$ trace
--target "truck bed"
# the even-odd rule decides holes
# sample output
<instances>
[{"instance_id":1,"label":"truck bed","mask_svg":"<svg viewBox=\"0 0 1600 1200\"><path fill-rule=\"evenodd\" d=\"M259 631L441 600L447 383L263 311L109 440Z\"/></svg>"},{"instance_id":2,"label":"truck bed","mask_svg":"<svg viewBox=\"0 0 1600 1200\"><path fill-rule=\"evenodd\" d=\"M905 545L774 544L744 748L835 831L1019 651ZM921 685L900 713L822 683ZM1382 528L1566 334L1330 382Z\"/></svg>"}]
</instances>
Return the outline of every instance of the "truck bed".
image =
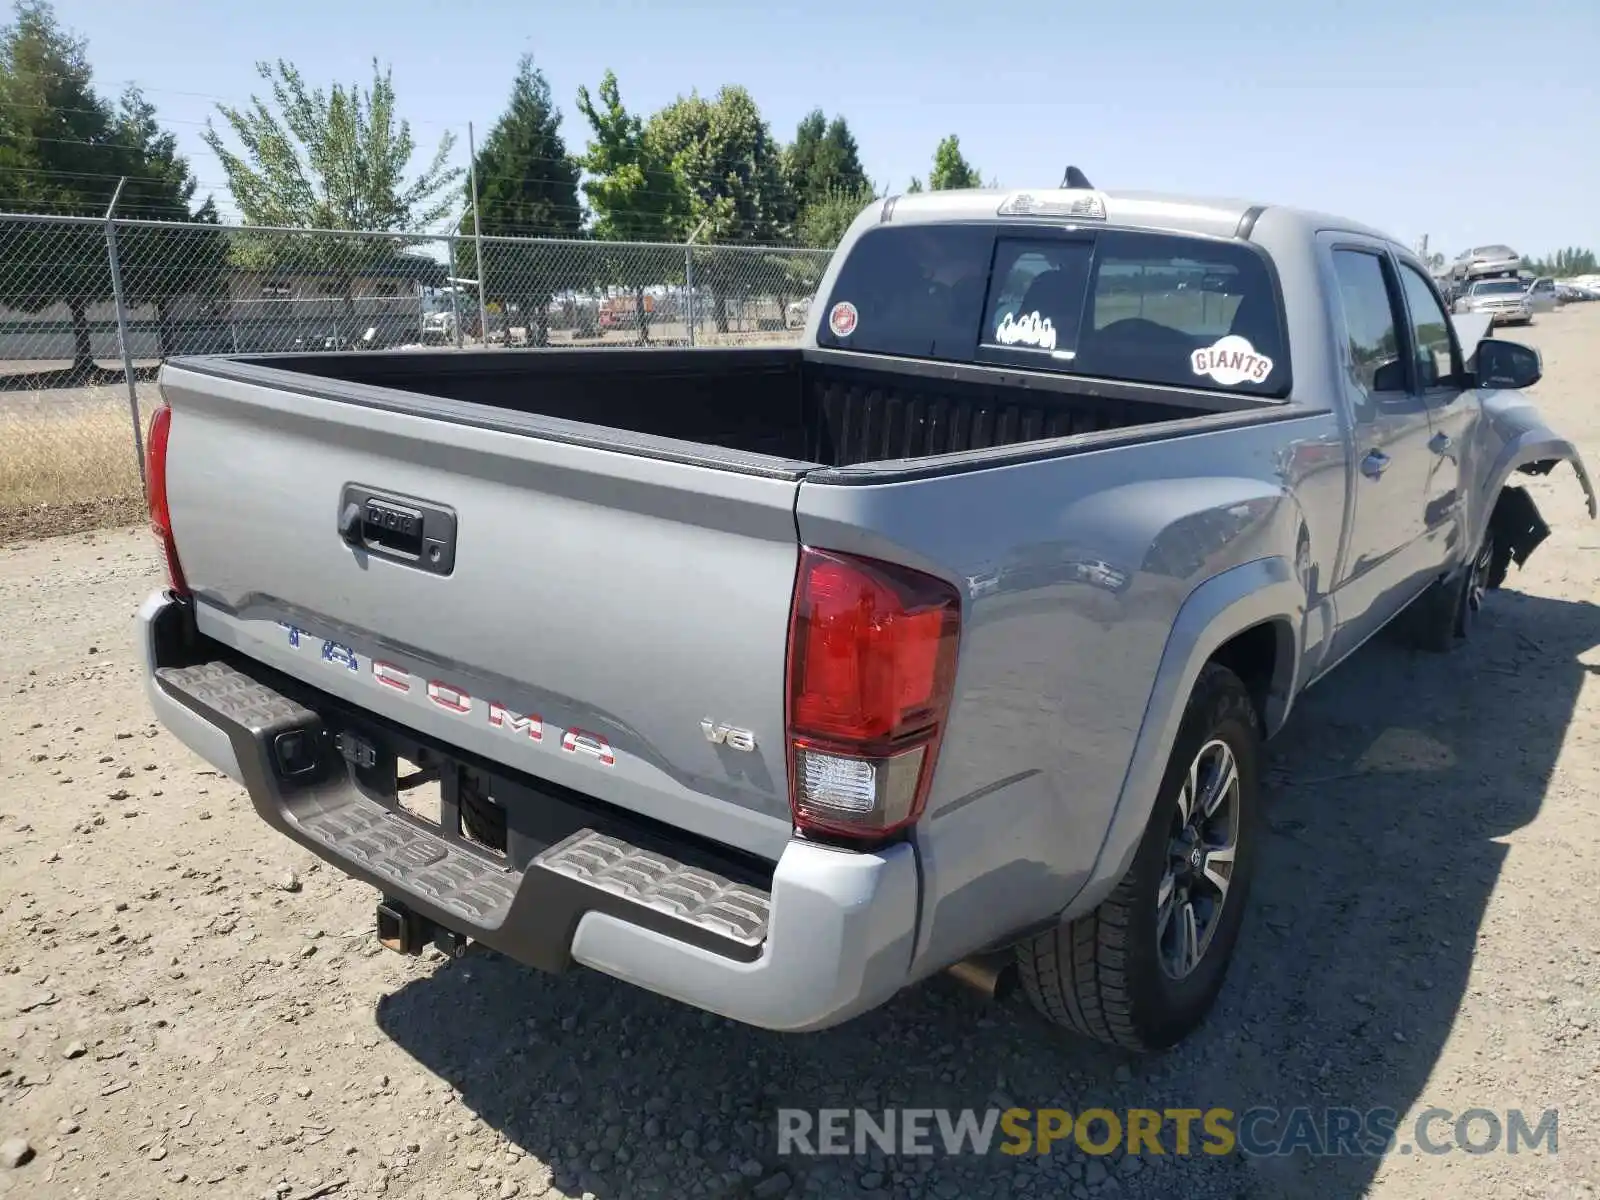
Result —
<instances>
[{"instance_id":1,"label":"truck bed","mask_svg":"<svg viewBox=\"0 0 1600 1200\"><path fill-rule=\"evenodd\" d=\"M797 348L469 351L244 356L222 361L222 370L254 375L263 367L280 388L295 375L470 403L508 412L554 418L826 467L910 459L1164 422L1262 405L1252 398L1125 385L984 367L961 367ZM340 399L360 399L353 389Z\"/></svg>"},{"instance_id":2,"label":"truck bed","mask_svg":"<svg viewBox=\"0 0 1600 1200\"><path fill-rule=\"evenodd\" d=\"M1155 437L1201 436L1294 414L1277 401L903 359L801 349L386 352L168 360L160 378L169 416L165 501L199 636L221 657L271 670L455 752L765 861L776 861L792 835L785 723L787 652L800 543L898 561L894 540L915 534L878 510L892 493L917 525L976 530L989 549L950 578L959 587L999 564L992 522L977 514L1036 505L1041 495L1022 473L981 468ZM926 486L882 489L859 511L839 494L926 474ZM1128 469L1100 461L1073 475L1091 491ZM1017 444L1069 434L1092 435L1027 454ZM736 751L704 732L721 724L745 734Z\"/></svg>"}]
</instances>

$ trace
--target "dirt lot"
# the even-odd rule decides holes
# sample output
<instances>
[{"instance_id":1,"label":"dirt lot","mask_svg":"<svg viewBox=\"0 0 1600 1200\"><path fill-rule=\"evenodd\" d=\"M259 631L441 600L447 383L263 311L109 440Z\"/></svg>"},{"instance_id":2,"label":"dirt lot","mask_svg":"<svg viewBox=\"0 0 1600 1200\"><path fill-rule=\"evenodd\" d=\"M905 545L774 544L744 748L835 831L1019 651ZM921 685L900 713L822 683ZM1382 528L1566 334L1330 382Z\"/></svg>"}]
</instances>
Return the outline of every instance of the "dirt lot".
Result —
<instances>
[{"instance_id":1,"label":"dirt lot","mask_svg":"<svg viewBox=\"0 0 1600 1200\"><path fill-rule=\"evenodd\" d=\"M1138 1062L1064 1037L1012 1001L982 1009L941 980L835 1032L780 1038L701 1015L591 973L544 977L488 955L455 962L404 960L377 948L369 931L374 896L264 829L239 791L150 724L130 648L130 617L158 576L151 548L139 530L73 536L0 549L0 773L0 1140L26 1138L33 1161L0 1172L0 1192L22 1197L466 1197L803 1196L992 1197L1580 1196L1600 1182L1600 909L1594 820L1600 773L1600 527L1583 518L1578 486L1566 468L1531 485L1556 534L1494 602L1479 643L1445 660L1375 643L1307 697L1272 752L1272 832L1241 950L1219 1009L1200 1035L1169 1056ZM777 1107L1066 1107L1385 1106L1406 1117L1428 1109L1559 1110L1559 1154L1395 1154L1383 1159L1092 1159L1072 1150L1040 1158L779 1158ZM1600 305L1544 317L1528 335L1547 355L1540 403L1600 466Z\"/></svg>"}]
</instances>

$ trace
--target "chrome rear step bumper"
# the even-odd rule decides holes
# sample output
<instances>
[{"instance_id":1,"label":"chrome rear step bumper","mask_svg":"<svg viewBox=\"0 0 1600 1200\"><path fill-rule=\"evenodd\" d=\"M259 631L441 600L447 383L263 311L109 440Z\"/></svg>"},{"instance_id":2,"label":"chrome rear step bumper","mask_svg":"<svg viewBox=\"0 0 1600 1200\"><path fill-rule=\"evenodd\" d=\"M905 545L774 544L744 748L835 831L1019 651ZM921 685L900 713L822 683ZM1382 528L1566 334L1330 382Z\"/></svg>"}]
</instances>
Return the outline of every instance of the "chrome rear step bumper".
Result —
<instances>
[{"instance_id":1,"label":"chrome rear step bumper","mask_svg":"<svg viewBox=\"0 0 1600 1200\"><path fill-rule=\"evenodd\" d=\"M506 808L508 835L501 854L460 834L447 759L441 822L427 823L392 804L395 748L409 758L407 735L250 661L229 660L195 634L186 604L157 593L140 610L147 695L159 718L187 745L246 787L256 812L271 826L437 929L457 933L540 969L560 971L577 962L707 1010L762 1027L789 1030L825 1028L885 1001L908 981L916 925L918 872L914 848L904 843L875 852L847 852L795 839L764 875L742 858L720 859L709 849L578 800L530 779L495 775L495 799ZM374 761L380 774L388 761L389 794L370 786Z\"/></svg>"},{"instance_id":2,"label":"chrome rear step bumper","mask_svg":"<svg viewBox=\"0 0 1600 1200\"><path fill-rule=\"evenodd\" d=\"M766 935L770 905L769 893L584 826L544 849L522 868L386 803L365 791L339 749L353 733L229 662L215 660L190 666L157 668L155 682L168 695L229 735L257 810L271 824L347 872L375 886L434 923L454 929L541 969L559 971L569 965L572 934L581 915L598 910L745 962L757 957Z\"/></svg>"}]
</instances>

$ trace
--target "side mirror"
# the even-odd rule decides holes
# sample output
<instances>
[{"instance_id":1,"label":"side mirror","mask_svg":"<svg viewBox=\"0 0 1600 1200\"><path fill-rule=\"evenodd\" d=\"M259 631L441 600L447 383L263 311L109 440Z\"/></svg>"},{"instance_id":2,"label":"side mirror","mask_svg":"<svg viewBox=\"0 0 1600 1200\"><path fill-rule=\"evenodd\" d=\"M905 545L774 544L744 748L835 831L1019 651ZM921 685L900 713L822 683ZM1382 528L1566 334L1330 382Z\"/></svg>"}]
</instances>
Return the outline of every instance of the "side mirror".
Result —
<instances>
[{"instance_id":1,"label":"side mirror","mask_svg":"<svg viewBox=\"0 0 1600 1200\"><path fill-rule=\"evenodd\" d=\"M1488 389L1520 389L1532 386L1542 377L1542 361L1538 351L1523 344L1486 337L1478 343L1474 359L1477 387Z\"/></svg>"},{"instance_id":2,"label":"side mirror","mask_svg":"<svg viewBox=\"0 0 1600 1200\"><path fill-rule=\"evenodd\" d=\"M1405 361L1401 359L1393 359L1375 368L1372 387L1375 392L1403 392L1407 390L1408 384Z\"/></svg>"}]
</instances>

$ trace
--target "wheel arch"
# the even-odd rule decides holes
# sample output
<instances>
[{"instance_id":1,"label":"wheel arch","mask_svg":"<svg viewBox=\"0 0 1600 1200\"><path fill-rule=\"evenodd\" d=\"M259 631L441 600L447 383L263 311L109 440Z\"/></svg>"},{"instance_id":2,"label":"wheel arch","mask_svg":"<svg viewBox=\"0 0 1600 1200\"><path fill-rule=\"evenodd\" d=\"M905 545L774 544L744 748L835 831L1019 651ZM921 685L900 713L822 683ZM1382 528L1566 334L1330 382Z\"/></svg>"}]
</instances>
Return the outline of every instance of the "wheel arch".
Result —
<instances>
[{"instance_id":1,"label":"wheel arch","mask_svg":"<svg viewBox=\"0 0 1600 1200\"><path fill-rule=\"evenodd\" d=\"M1154 681L1134 749L1093 870L1062 915L1069 917L1095 907L1126 873L1147 822L1190 695L1204 665L1217 660L1234 669L1244 667L1243 681L1259 701L1258 711L1265 737L1274 733L1286 722L1298 686L1307 595L1292 563L1280 555L1245 562L1206 581L1192 592L1175 617Z\"/></svg>"},{"instance_id":2,"label":"wheel arch","mask_svg":"<svg viewBox=\"0 0 1600 1200\"><path fill-rule=\"evenodd\" d=\"M1484 413L1491 436L1487 468L1472 490L1471 522L1464 542L1471 548L1482 540L1504 491L1515 486L1515 474L1548 475L1560 461L1570 463L1585 495L1590 518L1600 515L1596 492L1583 460L1574 444L1551 429L1536 408L1524 399L1511 400L1498 397L1485 402Z\"/></svg>"}]
</instances>

